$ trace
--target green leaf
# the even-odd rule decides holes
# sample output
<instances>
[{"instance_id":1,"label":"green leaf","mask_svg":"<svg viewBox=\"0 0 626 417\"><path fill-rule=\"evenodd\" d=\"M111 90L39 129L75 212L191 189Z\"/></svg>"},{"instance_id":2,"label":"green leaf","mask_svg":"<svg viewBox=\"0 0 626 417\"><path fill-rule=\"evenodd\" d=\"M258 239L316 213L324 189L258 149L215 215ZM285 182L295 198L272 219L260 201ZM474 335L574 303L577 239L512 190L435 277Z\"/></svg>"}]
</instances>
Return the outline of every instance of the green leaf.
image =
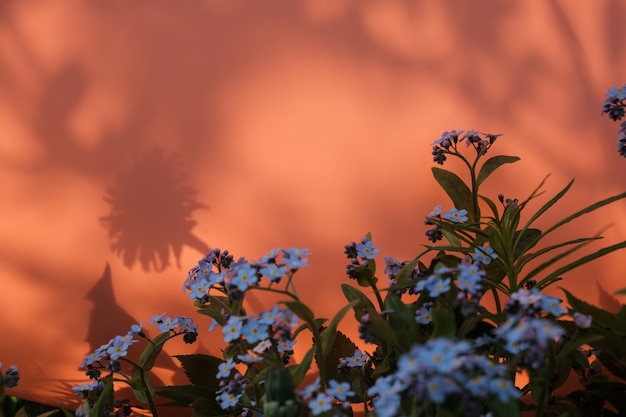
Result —
<instances>
[{"instance_id":1,"label":"green leaf","mask_svg":"<svg viewBox=\"0 0 626 417\"><path fill-rule=\"evenodd\" d=\"M360 303L356 300L350 303L342 308L333 318L330 322L327 328L324 329L320 335L321 351L325 355L329 352L332 345L333 345L336 334L338 324L349 310Z\"/></svg>"},{"instance_id":2,"label":"green leaf","mask_svg":"<svg viewBox=\"0 0 626 417\"><path fill-rule=\"evenodd\" d=\"M391 345L398 346L398 341L397 334L394 328L379 314L374 310L368 310L370 322L369 325L373 328L374 334L383 342Z\"/></svg>"},{"instance_id":3,"label":"green leaf","mask_svg":"<svg viewBox=\"0 0 626 417\"><path fill-rule=\"evenodd\" d=\"M142 368L146 372L150 370L154 365L156 359L162 350L165 343L170 338L170 334L168 332L164 332L155 337L152 342L147 345L145 349L142 353L140 357L139 364Z\"/></svg>"},{"instance_id":4,"label":"green leaf","mask_svg":"<svg viewBox=\"0 0 626 417\"><path fill-rule=\"evenodd\" d=\"M205 386L212 389L216 390L220 388L218 380L216 376L219 371L219 365L224 362L223 359L208 355L200 354L192 354L188 355L175 355L174 357L179 360L190 382L195 385Z\"/></svg>"},{"instance_id":5,"label":"green leaf","mask_svg":"<svg viewBox=\"0 0 626 417\"><path fill-rule=\"evenodd\" d=\"M195 399L202 398L206 398L215 399L215 391L204 386L190 385L184 385L182 386L167 386L159 389L156 394L159 396L172 400L176 404L181 406L188 407ZM216 401L215 403L219 408L219 405Z\"/></svg>"},{"instance_id":6,"label":"green leaf","mask_svg":"<svg viewBox=\"0 0 626 417\"><path fill-rule=\"evenodd\" d=\"M625 241L601 249L591 254L584 256L569 264L562 267L550 274L539 282L540 288L543 288L558 280L561 275L584 264L621 249L626 248L626 241Z\"/></svg>"},{"instance_id":7,"label":"green leaf","mask_svg":"<svg viewBox=\"0 0 626 417\"><path fill-rule=\"evenodd\" d=\"M415 314L408 306L403 303L399 297L391 293L385 298L385 309L390 311L389 316L389 322L392 328L399 330L398 335L398 343L401 347L403 351L407 351L417 342L419 337L418 332L418 327L415 320Z\"/></svg>"},{"instance_id":8,"label":"green leaf","mask_svg":"<svg viewBox=\"0 0 626 417\"><path fill-rule=\"evenodd\" d=\"M339 371L338 367L340 358L350 357L354 355L355 350L359 347L340 331L336 331L336 335L332 346L326 355L326 375L329 380L333 379L339 382L347 382L352 383L356 378L357 373ZM324 330L325 332L329 330Z\"/></svg>"},{"instance_id":9,"label":"green leaf","mask_svg":"<svg viewBox=\"0 0 626 417\"><path fill-rule=\"evenodd\" d=\"M92 409L91 416L94 417L105 417L104 411L106 405L110 404L111 406L113 403L113 380L110 376L105 378L105 385L103 389L100 393L96 400Z\"/></svg>"},{"instance_id":10,"label":"green leaf","mask_svg":"<svg viewBox=\"0 0 626 417\"><path fill-rule=\"evenodd\" d=\"M489 159L483 164L477 177L477 182L476 187L480 186L481 183L492 173L499 167L505 164L509 163L513 163L518 161L521 159L518 157L512 156L498 155L500 156L495 156Z\"/></svg>"},{"instance_id":11,"label":"green leaf","mask_svg":"<svg viewBox=\"0 0 626 417\"><path fill-rule=\"evenodd\" d=\"M491 398L493 399L488 400L488 410L492 411L497 417L504 417L521 416L519 406L517 401L511 401L503 402L495 398Z\"/></svg>"},{"instance_id":12,"label":"green leaf","mask_svg":"<svg viewBox=\"0 0 626 417\"><path fill-rule=\"evenodd\" d=\"M403 284L406 282L412 277L413 273L419 262L419 257L416 257L411 261L404 266L396 276L396 280L399 284Z\"/></svg>"},{"instance_id":13,"label":"green leaf","mask_svg":"<svg viewBox=\"0 0 626 417\"><path fill-rule=\"evenodd\" d=\"M369 310L374 311L375 309L374 305L366 295L358 289L350 285L346 284L342 284L341 288L344 295L351 305L355 302L357 303L352 306L357 320L359 322L363 314L363 310Z\"/></svg>"},{"instance_id":14,"label":"green leaf","mask_svg":"<svg viewBox=\"0 0 626 417\"><path fill-rule=\"evenodd\" d=\"M294 386L299 386L304 379L305 376L311 365L314 356L316 351L316 346L312 346L307 352L300 363L296 365L289 366L288 368L291 373L293 380Z\"/></svg>"},{"instance_id":15,"label":"green leaf","mask_svg":"<svg viewBox=\"0 0 626 417\"><path fill-rule=\"evenodd\" d=\"M301 302L297 301L281 301L281 303L285 305L294 313L299 317L310 325L314 325L314 314L311 309Z\"/></svg>"},{"instance_id":16,"label":"green leaf","mask_svg":"<svg viewBox=\"0 0 626 417\"><path fill-rule=\"evenodd\" d=\"M626 295L626 288L619 290L614 293L616 295Z\"/></svg>"},{"instance_id":17,"label":"green leaf","mask_svg":"<svg viewBox=\"0 0 626 417\"><path fill-rule=\"evenodd\" d=\"M478 197L482 199L489 207L492 212L494 217L493 217L497 224L499 221L499 215L497 207L493 201L485 196L479 195Z\"/></svg>"},{"instance_id":18,"label":"green leaf","mask_svg":"<svg viewBox=\"0 0 626 417\"><path fill-rule=\"evenodd\" d=\"M432 314L434 327L432 338L443 337L451 339L456 336L456 323L454 313L450 309L440 305L436 305L432 310Z\"/></svg>"},{"instance_id":19,"label":"green leaf","mask_svg":"<svg viewBox=\"0 0 626 417\"><path fill-rule=\"evenodd\" d=\"M440 185L452 201L457 209L466 209L468 212L468 218L473 219L474 217L472 199L472 193L466 184L455 174L447 170L435 167L432 167L432 171L435 179Z\"/></svg>"}]
</instances>

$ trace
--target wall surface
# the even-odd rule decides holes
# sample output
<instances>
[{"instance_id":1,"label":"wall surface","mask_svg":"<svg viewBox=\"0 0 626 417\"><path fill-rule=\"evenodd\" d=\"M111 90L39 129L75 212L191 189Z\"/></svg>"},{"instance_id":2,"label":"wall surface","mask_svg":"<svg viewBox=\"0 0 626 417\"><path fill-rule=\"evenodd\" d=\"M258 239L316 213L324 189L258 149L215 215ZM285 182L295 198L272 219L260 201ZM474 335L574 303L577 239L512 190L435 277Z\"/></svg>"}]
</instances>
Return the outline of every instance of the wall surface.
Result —
<instances>
[{"instance_id":1,"label":"wall surface","mask_svg":"<svg viewBox=\"0 0 626 417\"><path fill-rule=\"evenodd\" d=\"M329 317L343 305L338 286L345 281L343 246L371 231L382 254L410 260L425 244L423 217L437 204L451 205L431 178L431 144L444 130L464 128L503 134L492 151L523 158L485 183L488 194L525 198L548 173L547 196L558 192L572 178L577 178L573 190L546 217L544 225L604 197L623 192L626 161L616 153L617 125L599 114L606 89L626 82L626 36L621 29L626 18L626 3L617 1L358 1L354 0L248 1L23 1L0 4L0 362L19 365L23 379L14 393L39 401L75 400L67 387L85 380L78 366L84 355L134 323L162 312L194 316L199 323L201 346L173 346L168 353L217 352L215 334L207 333L208 319L199 316L180 289L187 271L211 246L230 250L234 255L256 259L273 247L307 247L311 252L310 267L298 274L297 285L319 315ZM569 274L563 284L588 301L600 303L599 285L610 292L626 286L620 253ZM625 203L619 202L560 232L557 239L591 236L605 227L606 244L626 239ZM173 361L162 362L164 382L173 379Z\"/></svg>"}]
</instances>

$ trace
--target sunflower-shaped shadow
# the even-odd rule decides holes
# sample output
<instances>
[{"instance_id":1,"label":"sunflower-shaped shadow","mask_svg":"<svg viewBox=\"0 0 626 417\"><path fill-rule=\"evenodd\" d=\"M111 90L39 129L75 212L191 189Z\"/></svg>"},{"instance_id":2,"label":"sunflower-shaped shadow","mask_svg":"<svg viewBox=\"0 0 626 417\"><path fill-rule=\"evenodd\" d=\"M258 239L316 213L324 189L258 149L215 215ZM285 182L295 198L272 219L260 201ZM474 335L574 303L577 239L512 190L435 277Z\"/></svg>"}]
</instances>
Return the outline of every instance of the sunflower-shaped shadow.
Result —
<instances>
[{"instance_id":1,"label":"sunflower-shaped shadow","mask_svg":"<svg viewBox=\"0 0 626 417\"><path fill-rule=\"evenodd\" d=\"M104 199L111 205L110 215L100 218L102 225L108 229L112 250L123 259L124 264L131 269L138 260L145 271L162 271L169 266L172 252L180 269L180 256L183 245L193 248L204 254L209 251L209 246L191 233L196 223L191 217L193 212L200 208L207 208L195 199L196 191L186 184L186 176L180 171L180 165L175 157L165 155L162 150L155 149L144 156L138 158L132 168L118 177L115 185L107 189L107 194Z\"/></svg>"}]
</instances>

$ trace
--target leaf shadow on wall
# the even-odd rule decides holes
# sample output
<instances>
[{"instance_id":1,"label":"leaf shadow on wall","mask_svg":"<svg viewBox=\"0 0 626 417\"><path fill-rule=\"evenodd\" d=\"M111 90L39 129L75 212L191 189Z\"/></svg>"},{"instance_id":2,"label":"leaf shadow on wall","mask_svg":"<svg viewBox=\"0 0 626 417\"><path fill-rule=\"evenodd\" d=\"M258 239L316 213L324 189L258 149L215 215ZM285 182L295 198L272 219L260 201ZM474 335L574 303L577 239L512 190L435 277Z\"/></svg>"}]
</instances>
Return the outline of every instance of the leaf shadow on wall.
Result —
<instances>
[{"instance_id":1,"label":"leaf shadow on wall","mask_svg":"<svg viewBox=\"0 0 626 417\"><path fill-rule=\"evenodd\" d=\"M118 176L115 185L108 188L105 199L111 206L110 215L100 218L102 225L108 229L112 250L123 259L124 265L131 269L138 261L146 272L153 270L160 273L170 265L170 252L174 255L178 268L180 268L180 257L183 245L197 250L204 254L210 250L208 245L191 233L196 223L191 216L196 209L208 208L196 200L196 190L186 184L186 176L181 172L177 158L173 156L167 156L160 149L155 149L141 157L137 158L132 168Z\"/></svg>"},{"instance_id":2,"label":"leaf shadow on wall","mask_svg":"<svg viewBox=\"0 0 626 417\"><path fill-rule=\"evenodd\" d=\"M117 302L115 295L110 265L107 263L101 276L96 283L87 293L85 298L94 304L90 314L86 341L89 345L91 353L116 335L122 335L130 329L132 324L140 323ZM187 381L181 370L168 354L160 354L155 363L155 368L160 368L174 372L174 384L183 384ZM140 345L146 344L139 338L140 343L130 348L128 357L137 364L142 350ZM164 385L163 381L152 373L151 378L154 385L159 386ZM132 392L123 392L120 398L125 397L129 399L134 398Z\"/></svg>"}]
</instances>

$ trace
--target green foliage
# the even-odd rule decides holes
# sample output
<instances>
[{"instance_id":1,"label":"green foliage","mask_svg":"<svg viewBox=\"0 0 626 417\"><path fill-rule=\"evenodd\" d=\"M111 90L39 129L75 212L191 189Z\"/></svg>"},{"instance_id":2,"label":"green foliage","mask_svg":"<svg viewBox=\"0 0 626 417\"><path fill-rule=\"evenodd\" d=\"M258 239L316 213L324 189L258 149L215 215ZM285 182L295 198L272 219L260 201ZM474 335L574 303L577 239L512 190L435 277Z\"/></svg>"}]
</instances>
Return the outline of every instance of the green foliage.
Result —
<instances>
[{"instance_id":1,"label":"green foliage","mask_svg":"<svg viewBox=\"0 0 626 417\"><path fill-rule=\"evenodd\" d=\"M149 373L172 334L166 331L150 341L140 358L126 379L105 378L105 388L81 405L83 411L97 417L113 404L113 381L131 385L137 398L156 415L155 396L169 400L168 406L191 407L194 417L222 416L255 413L269 417L352 416L348 403L368 416L377 416L377 406L393 399L396 412L379 414L416 417L498 416L602 416L623 415L626 408L626 305L614 314L584 302L563 288L569 307L565 310L557 299L540 292L578 267L626 247L626 241L610 244L581 255L581 250L602 239L599 234L546 244L546 237L573 221L626 197L626 192L596 202L540 229L536 224L571 190L573 180L532 211L531 206L543 193L545 178L524 201L482 195L480 187L500 168L519 161L519 157L502 155L485 157L498 135L488 135L483 139L475 132L460 139L455 131L445 134L434 149L435 161L443 163L446 157L457 157L469 171L461 175L439 167L432 168L434 179L441 186L456 210L443 215L435 210L425 222L435 228L422 252L406 262L386 259L385 280L379 276L371 234L346 246L350 282L339 285L347 303L329 319L319 317L298 295L293 275L304 265L292 261L307 251L282 250L282 264L277 253L267 254L264 261L247 263L246 276L260 279L241 289L224 254L213 252L210 266L219 272L221 281L195 303L199 313L212 318L220 327L232 326L238 334L230 338L220 357L201 354L176 355L190 383L182 386L154 387ZM283 297L278 303L282 317L255 329L267 312L246 313L245 294L254 291L268 292ZM362 339L356 342L337 329L350 311ZM263 267L285 267L283 277L266 282L261 281ZM297 364L288 344L298 339L305 353ZM465 156L456 146L465 139L475 153L473 160ZM513 383L520 372L528 376L527 385L515 389ZM0 400L12 407L0 383ZM319 377L319 385L304 385L312 377ZM266 332L263 338L254 338L249 331ZM572 392L562 393L573 382L578 383ZM190 272L187 284L196 279ZM230 362L237 365L225 371Z\"/></svg>"}]
</instances>

